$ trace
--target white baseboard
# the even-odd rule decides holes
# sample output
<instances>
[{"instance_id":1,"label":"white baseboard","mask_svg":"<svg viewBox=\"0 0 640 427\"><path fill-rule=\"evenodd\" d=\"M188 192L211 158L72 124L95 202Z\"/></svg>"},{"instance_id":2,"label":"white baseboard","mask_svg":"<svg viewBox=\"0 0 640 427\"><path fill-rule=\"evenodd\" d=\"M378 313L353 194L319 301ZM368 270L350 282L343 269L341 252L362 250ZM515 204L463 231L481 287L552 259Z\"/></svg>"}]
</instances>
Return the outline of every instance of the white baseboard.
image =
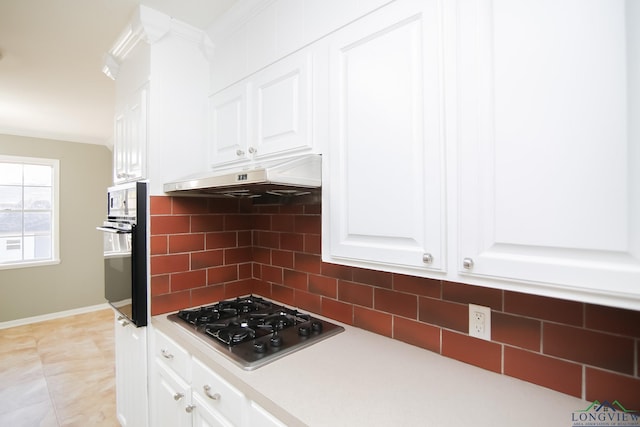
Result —
<instances>
[{"instance_id":1,"label":"white baseboard","mask_svg":"<svg viewBox=\"0 0 640 427\"><path fill-rule=\"evenodd\" d=\"M108 303L101 304L74 309L51 313L20 319L13 320L4 322L0 322L0 329L4 329L12 327L19 326L50 320L96 311L111 308Z\"/></svg>"}]
</instances>

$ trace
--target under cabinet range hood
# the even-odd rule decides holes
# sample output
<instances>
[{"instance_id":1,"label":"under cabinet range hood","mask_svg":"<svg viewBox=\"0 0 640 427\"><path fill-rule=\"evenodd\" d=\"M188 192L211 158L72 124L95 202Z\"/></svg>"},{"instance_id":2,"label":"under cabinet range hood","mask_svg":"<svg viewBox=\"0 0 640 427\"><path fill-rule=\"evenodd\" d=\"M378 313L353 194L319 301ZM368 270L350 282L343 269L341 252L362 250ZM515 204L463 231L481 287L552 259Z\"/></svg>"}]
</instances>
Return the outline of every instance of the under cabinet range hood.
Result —
<instances>
[{"instance_id":1,"label":"under cabinet range hood","mask_svg":"<svg viewBox=\"0 0 640 427\"><path fill-rule=\"evenodd\" d=\"M318 196L321 185L321 156L317 153L288 158L254 163L240 167L213 170L208 173L190 176L163 185L164 192L171 195L218 196L267 199L284 198L288 199L300 196Z\"/></svg>"}]
</instances>

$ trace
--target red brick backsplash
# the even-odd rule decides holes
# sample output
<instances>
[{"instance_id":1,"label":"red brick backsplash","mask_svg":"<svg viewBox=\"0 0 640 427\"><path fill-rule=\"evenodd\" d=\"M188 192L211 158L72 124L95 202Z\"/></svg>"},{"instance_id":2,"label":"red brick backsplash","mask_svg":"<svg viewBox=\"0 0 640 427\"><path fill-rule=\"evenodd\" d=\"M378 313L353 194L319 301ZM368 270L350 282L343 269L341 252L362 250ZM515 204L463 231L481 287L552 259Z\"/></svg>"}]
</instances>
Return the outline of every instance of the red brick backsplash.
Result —
<instances>
[{"instance_id":1,"label":"red brick backsplash","mask_svg":"<svg viewBox=\"0 0 640 427\"><path fill-rule=\"evenodd\" d=\"M153 196L151 200L151 272L152 314L159 314L250 293L254 293L386 336L486 369L588 400L620 400L627 408L640 409L640 312L444 281L324 263L320 257L321 231L320 205L252 205L232 199L185 198ZM492 341L484 341L468 336L468 303L492 307Z\"/></svg>"}]
</instances>

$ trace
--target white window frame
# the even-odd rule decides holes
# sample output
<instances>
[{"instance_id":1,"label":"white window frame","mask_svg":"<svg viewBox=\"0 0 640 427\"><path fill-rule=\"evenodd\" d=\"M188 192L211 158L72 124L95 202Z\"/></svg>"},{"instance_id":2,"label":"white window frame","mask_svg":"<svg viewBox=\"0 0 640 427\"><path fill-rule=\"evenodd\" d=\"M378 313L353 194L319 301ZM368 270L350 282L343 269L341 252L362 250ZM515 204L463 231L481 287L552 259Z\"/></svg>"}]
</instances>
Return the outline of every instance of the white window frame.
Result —
<instances>
[{"instance_id":1,"label":"white window frame","mask_svg":"<svg viewBox=\"0 0 640 427\"><path fill-rule=\"evenodd\" d=\"M0 263L0 270L60 264L59 235L59 159L16 156L0 155L0 163L16 163L38 165L45 165L53 167L52 187L52 207L51 212L52 216L51 223L51 237L52 241L51 254L50 258L39 260L23 260L12 262ZM24 229L22 232L22 245L24 245Z\"/></svg>"}]
</instances>

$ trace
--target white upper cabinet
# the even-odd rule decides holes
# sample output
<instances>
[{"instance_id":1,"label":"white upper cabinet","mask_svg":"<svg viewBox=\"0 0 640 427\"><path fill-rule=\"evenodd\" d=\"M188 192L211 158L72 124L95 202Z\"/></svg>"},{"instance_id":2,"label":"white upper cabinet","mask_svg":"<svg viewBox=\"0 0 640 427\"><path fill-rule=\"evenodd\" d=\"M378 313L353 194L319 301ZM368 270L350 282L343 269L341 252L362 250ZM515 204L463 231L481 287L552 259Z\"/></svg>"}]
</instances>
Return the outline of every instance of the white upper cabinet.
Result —
<instances>
[{"instance_id":1,"label":"white upper cabinet","mask_svg":"<svg viewBox=\"0 0 640 427\"><path fill-rule=\"evenodd\" d=\"M443 149L444 150L441 71L441 14L438 1L403 1L391 4L340 30L328 38L329 59L329 142L323 161L323 260L331 262L402 272L442 271L446 269L445 259Z\"/></svg>"},{"instance_id":2,"label":"white upper cabinet","mask_svg":"<svg viewBox=\"0 0 640 427\"><path fill-rule=\"evenodd\" d=\"M264 69L248 78L225 89L210 97L209 110L210 159L212 166L308 151L313 149L312 120L313 98L312 50L308 49L285 58Z\"/></svg>"},{"instance_id":3,"label":"white upper cabinet","mask_svg":"<svg viewBox=\"0 0 640 427\"><path fill-rule=\"evenodd\" d=\"M148 91L148 85L144 85L128 97L126 101L116 112L115 118L114 139L114 183L138 180L146 178L146 156L148 137L148 106L149 102Z\"/></svg>"},{"instance_id":4,"label":"white upper cabinet","mask_svg":"<svg viewBox=\"0 0 640 427\"><path fill-rule=\"evenodd\" d=\"M458 210L459 228L457 269L468 278L495 279L513 289L635 308L640 308L640 29L640 2L620 0L520 0L463 0L459 2L458 102Z\"/></svg>"}]
</instances>

